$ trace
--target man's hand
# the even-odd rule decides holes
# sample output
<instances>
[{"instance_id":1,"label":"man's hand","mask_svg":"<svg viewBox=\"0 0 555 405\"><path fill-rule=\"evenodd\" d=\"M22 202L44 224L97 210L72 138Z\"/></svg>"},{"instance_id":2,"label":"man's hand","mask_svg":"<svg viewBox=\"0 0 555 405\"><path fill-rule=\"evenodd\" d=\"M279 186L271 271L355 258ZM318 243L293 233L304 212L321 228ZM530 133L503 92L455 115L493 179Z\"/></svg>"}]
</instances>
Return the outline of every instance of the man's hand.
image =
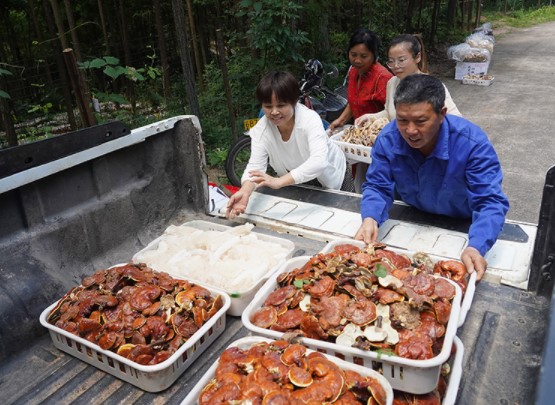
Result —
<instances>
[{"instance_id":1,"label":"man's hand","mask_svg":"<svg viewBox=\"0 0 555 405\"><path fill-rule=\"evenodd\" d=\"M472 247L468 247L463 250L461 256L461 260L469 273L476 271L477 275L476 281L479 281L485 273L487 266L487 262L477 249Z\"/></svg>"},{"instance_id":2,"label":"man's hand","mask_svg":"<svg viewBox=\"0 0 555 405\"><path fill-rule=\"evenodd\" d=\"M367 244L373 243L377 240L378 234L378 223L373 218L369 217L364 219L361 226L355 235L354 239L363 241Z\"/></svg>"}]
</instances>

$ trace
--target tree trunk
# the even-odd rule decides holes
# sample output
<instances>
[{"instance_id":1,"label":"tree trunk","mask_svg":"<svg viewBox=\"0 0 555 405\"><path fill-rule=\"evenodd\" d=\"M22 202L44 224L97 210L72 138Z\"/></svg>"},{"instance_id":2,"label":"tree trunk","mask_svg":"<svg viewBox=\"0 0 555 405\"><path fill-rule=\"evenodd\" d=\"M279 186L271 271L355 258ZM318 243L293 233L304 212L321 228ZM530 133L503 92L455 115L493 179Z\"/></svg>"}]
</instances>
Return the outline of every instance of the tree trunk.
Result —
<instances>
[{"instance_id":1,"label":"tree trunk","mask_svg":"<svg viewBox=\"0 0 555 405\"><path fill-rule=\"evenodd\" d=\"M202 80L202 67L200 53L198 47L196 28L193 12L192 0L186 0L188 13L191 38L190 38L193 45L193 50L195 62L197 76L197 80L199 84L202 92L204 86Z\"/></svg>"},{"instance_id":2,"label":"tree trunk","mask_svg":"<svg viewBox=\"0 0 555 405\"><path fill-rule=\"evenodd\" d=\"M467 13L467 30L470 31L474 29L476 27L472 27L473 19L473 0L467 0L467 8L468 6Z\"/></svg>"},{"instance_id":3,"label":"tree trunk","mask_svg":"<svg viewBox=\"0 0 555 405\"><path fill-rule=\"evenodd\" d=\"M430 38L429 41L430 46L433 46L435 44L435 40L437 32L440 4L441 0L434 0L433 5L432 16L431 27L429 35Z\"/></svg>"},{"instance_id":4,"label":"tree trunk","mask_svg":"<svg viewBox=\"0 0 555 405\"><path fill-rule=\"evenodd\" d=\"M481 17L482 5L481 0L477 0L477 9L476 14L475 27L479 27L481 24Z\"/></svg>"},{"instance_id":5,"label":"tree trunk","mask_svg":"<svg viewBox=\"0 0 555 405\"><path fill-rule=\"evenodd\" d=\"M456 12L458 0L448 0L447 13L447 22L449 29L453 31L456 30ZM477 0L480 1L482 0Z\"/></svg>"},{"instance_id":6,"label":"tree trunk","mask_svg":"<svg viewBox=\"0 0 555 405\"><path fill-rule=\"evenodd\" d=\"M405 13L405 32L408 33L412 33L413 31L412 18L414 13L415 1L416 0L409 0L408 2L407 9Z\"/></svg>"},{"instance_id":7,"label":"tree trunk","mask_svg":"<svg viewBox=\"0 0 555 405\"><path fill-rule=\"evenodd\" d=\"M79 109L82 121L84 127L88 127L96 125L96 120L92 112L89 102L91 99L89 92L84 79L77 66L75 56L71 48L66 48L63 52L72 85L78 108Z\"/></svg>"},{"instance_id":8,"label":"tree trunk","mask_svg":"<svg viewBox=\"0 0 555 405\"><path fill-rule=\"evenodd\" d=\"M60 41L63 49L69 48L70 47L65 35L64 31L65 31L58 2L57 0L49 0L51 5L57 32L57 37Z\"/></svg>"},{"instance_id":9,"label":"tree trunk","mask_svg":"<svg viewBox=\"0 0 555 405\"><path fill-rule=\"evenodd\" d=\"M18 146L18 141L11 112L10 104L10 100L0 97L0 123L3 126L6 133L7 142L9 147ZM0 90L7 91L7 85L6 80L4 76L0 77Z\"/></svg>"},{"instance_id":10,"label":"tree trunk","mask_svg":"<svg viewBox=\"0 0 555 405\"><path fill-rule=\"evenodd\" d=\"M56 63L59 74L66 111L68 115L68 120L71 130L76 130L78 127L74 113L69 81L65 64L62 56L60 47L58 41L50 41L53 55L55 55ZM43 11L45 15L49 33L52 38L56 37L56 29L51 10L48 5L48 0L42 0L43 7Z\"/></svg>"},{"instance_id":11,"label":"tree trunk","mask_svg":"<svg viewBox=\"0 0 555 405\"><path fill-rule=\"evenodd\" d=\"M188 105L192 113L200 118L200 110L197 96L190 50L185 20L185 15L182 0L172 0L172 7L174 16L174 20L178 45L184 78Z\"/></svg>"},{"instance_id":12,"label":"tree trunk","mask_svg":"<svg viewBox=\"0 0 555 405\"><path fill-rule=\"evenodd\" d=\"M34 6L35 1L30 1L28 4L28 8L31 18L35 34L36 40L39 44L43 44L44 38L43 33L39 26L38 20L37 13ZM51 71L50 66L48 62L48 57L44 56L45 61L42 65L46 76L46 80L50 89L54 89L54 82ZM42 45L40 47L42 50Z\"/></svg>"},{"instance_id":13,"label":"tree trunk","mask_svg":"<svg viewBox=\"0 0 555 405\"><path fill-rule=\"evenodd\" d=\"M169 65L167 56L165 35L163 25L162 18L162 14L160 4L160 0L154 0L155 23L157 35L158 43L158 47L160 55L160 60L162 73L163 85L163 91L166 102L167 103L171 94L171 88L169 72Z\"/></svg>"},{"instance_id":14,"label":"tree trunk","mask_svg":"<svg viewBox=\"0 0 555 405\"><path fill-rule=\"evenodd\" d=\"M232 132L232 137L234 143L237 139L236 119L228 76L227 66L226 62L225 53L225 48L223 39L221 29L216 29L216 38L219 63L222 73L223 85L225 90L229 119Z\"/></svg>"},{"instance_id":15,"label":"tree trunk","mask_svg":"<svg viewBox=\"0 0 555 405\"><path fill-rule=\"evenodd\" d=\"M19 64L22 60L21 51L20 51L16 33L15 33L13 25L9 16L9 9L5 6L0 8L0 15L2 23L6 31L6 35L9 46L12 56L13 60L18 62Z\"/></svg>"},{"instance_id":16,"label":"tree trunk","mask_svg":"<svg viewBox=\"0 0 555 405\"><path fill-rule=\"evenodd\" d=\"M126 0L119 0L118 4L119 10L120 31L123 49L124 51L124 62L127 67L132 66L131 55L127 35L127 27L126 20L127 18L125 13L124 2ZM127 92L127 96L131 104L133 114L136 114L136 101L134 84L131 80L127 80L126 85Z\"/></svg>"},{"instance_id":17,"label":"tree trunk","mask_svg":"<svg viewBox=\"0 0 555 405\"><path fill-rule=\"evenodd\" d=\"M199 39L201 52L202 61L202 65L205 66L210 62L209 54L210 52L210 31L208 28L207 24L202 24L200 27ZM202 9L201 12L201 20L207 20L206 9Z\"/></svg>"},{"instance_id":18,"label":"tree trunk","mask_svg":"<svg viewBox=\"0 0 555 405\"><path fill-rule=\"evenodd\" d=\"M422 29L421 28L422 14L424 6L423 2L425 1L423 0L419 0L419 6L417 22L416 27L416 29L419 33Z\"/></svg>"},{"instance_id":19,"label":"tree trunk","mask_svg":"<svg viewBox=\"0 0 555 405\"><path fill-rule=\"evenodd\" d=\"M321 56L326 55L330 52L329 33L329 15L327 12L323 12L319 17L317 22L319 42L318 45L318 52Z\"/></svg>"},{"instance_id":20,"label":"tree trunk","mask_svg":"<svg viewBox=\"0 0 555 405\"><path fill-rule=\"evenodd\" d=\"M82 61L81 51L80 48L80 44L77 33L73 11L70 0L64 0L65 9L71 36L73 45L72 48L75 52L75 56L78 61Z\"/></svg>"},{"instance_id":21,"label":"tree trunk","mask_svg":"<svg viewBox=\"0 0 555 405\"><path fill-rule=\"evenodd\" d=\"M108 34L104 11L103 7L102 0L97 0L98 8L99 15L103 34L105 50L105 55L110 55L110 47Z\"/></svg>"}]
</instances>

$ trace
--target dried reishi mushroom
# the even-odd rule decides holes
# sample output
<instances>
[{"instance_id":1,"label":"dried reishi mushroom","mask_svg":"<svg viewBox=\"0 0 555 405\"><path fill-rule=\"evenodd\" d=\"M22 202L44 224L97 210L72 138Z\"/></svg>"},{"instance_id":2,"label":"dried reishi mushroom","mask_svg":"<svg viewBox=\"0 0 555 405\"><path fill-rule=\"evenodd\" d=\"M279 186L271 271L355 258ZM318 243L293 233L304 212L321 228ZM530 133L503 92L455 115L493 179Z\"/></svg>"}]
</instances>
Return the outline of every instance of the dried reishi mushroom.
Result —
<instances>
[{"instance_id":1,"label":"dried reishi mushroom","mask_svg":"<svg viewBox=\"0 0 555 405\"><path fill-rule=\"evenodd\" d=\"M166 273L157 272L143 264L127 264L107 269L103 269L84 279L81 285L70 290L57 304L47 317L48 321L56 326L96 344L105 350L110 350L128 359L144 365L158 364L166 360L210 318L223 306L223 298L219 295L212 297L210 291L203 287L181 280L174 279ZM193 319L189 319L188 311L192 312Z\"/></svg>"},{"instance_id":2,"label":"dried reishi mushroom","mask_svg":"<svg viewBox=\"0 0 555 405\"><path fill-rule=\"evenodd\" d=\"M299 307L302 311L307 312L309 311L311 304L311 296L307 294L306 294L303 299L299 302Z\"/></svg>"},{"instance_id":3,"label":"dried reishi mushroom","mask_svg":"<svg viewBox=\"0 0 555 405\"><path fill-rule=\"evenodd\" d=\"M255 325L284 333L299 333L305 337L368 350L396 351L401 356L411 358L439 354L451 312L451 301L455 298L456 290L452 283L431 273L443 272L453 279L463 277L455 282L466 283L467 277L462 274L461 264L445 261L430 267L427 256L421 254L413 260L405 254L397 254L383 244L375 243L362 248L347 243L336 245L330 253L320 253L309 258L304 265L276 276L277 286L266 298L262 307L251 314L251 320ZM414 331L421 334L408 336L403 331ZM376 324L377 317L381 317L381 325ZM419 336L425 336L433 342L430 346L427 339ZM401 349L396 350L396 345L401 345Z\"/></svg>"},{"instance_id":4,"label":"dried reishi mushroom","mask_svg":"<svg viewBox=\"0 0 555 405\"><path fill-rule=\"evenodd\" d=\"M378 281L381 286L386 288L388 287L392 287L393 289L397 289L402 287L403 286L403 282L397 278L392 275L386 275L386 276L378 278Z\"/></svg>"},{"instance_id":5,"label":"dried reishi mushroom","mask_svg":"<svg viewBox=\"0 0 555 405\"><path fill-rule=\"evenodd\" d=\"M372 325L367 326L364 330L363 335L371 342L381 342L385 340L387 336L387 332L382 328L382 317L378 316L375 323Z\"/></svg>"}]
</instances>

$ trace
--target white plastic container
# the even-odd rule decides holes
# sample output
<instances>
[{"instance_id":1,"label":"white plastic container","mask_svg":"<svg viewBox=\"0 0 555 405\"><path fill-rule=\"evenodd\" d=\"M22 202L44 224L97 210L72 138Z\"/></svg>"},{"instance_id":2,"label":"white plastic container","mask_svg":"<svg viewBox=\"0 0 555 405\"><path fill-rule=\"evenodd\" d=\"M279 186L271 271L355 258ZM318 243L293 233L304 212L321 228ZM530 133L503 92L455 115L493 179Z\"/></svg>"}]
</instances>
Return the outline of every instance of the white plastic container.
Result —
<instances>
[{"instance_id":1,"label":"white plastic container","mask_svg":"<svg viewBox=\"0 0 555 405\"><path fill-rule=\"evenodd\" d=\"M479 76L471 75L465 75L462 79L462 84L472 85L485 86L489 86L493 83L494 79L494 76L484 75L477 75Z\"/></svg>"},{"instance_id":2,"label":"white plastic container","mask_svg":"<svg viewBox=\"0 0 555 405\"><path fill-rule=\"evenodd\" d=\"M48 329L55 347L118 378L149 392L159 392L171 386L175 381L204 350L224 331L226 320L225 314L230 305L230 298L225 293L207 287L213 295L221 294L224 301L223 307L196 332L171 356L167 360L155 365L141 365L110 351L102 349L97 345L51 324L47 320L50 311L56 306L57 302L51 305L40 314L40 323Z\"/></svg>"},{"instance_id":3,"label":"white plastic container","mask_svg":"<svg viewBox=\"0 0 555 405\"><path fill-rule=\"evenodd\" d=\"M344 131L342 131L332 136L331 135L331 140L340 147L340 148L344 153L347 159L352 162L356 162L371 163L371 148L363 145L350 143L341 141Z\"/></svg>"},{"instance_id":4,"label":"white plastic container","mask_svg":"<svg viewBox=\"0 0 555 405\"><path fill-rule=\"evenodd\" d=\"M455 80L462 80L465 75L478 75L487 74L489 67L490 61L484 62L457 62L455 68Z\"/></svg>"},{"instance_id":5,"label":"white plastic container","mask_svg":"<svg viewBox=\"0 0 555 405\"><path fill-rule=\"evenodd\" d=\"M233 316L240 316L245 308L252 299L256 292L274 271L287 259L291 257L295 248L294 243L286 239L281 238L258 233L255 234L259 240L278 244L288 251L288 253L283 261L268 270L259 280L256 284L245 290L241 291L234 291L227 289L223 286L213 285L204 281L201 277L188 276L187 280L200 283L204 285L223 290L231 297L231 304L228 313ZM183 223L182 225L198 229L204 231L214 231L223 232L231 229L232 227L200 220ZM164 236L162 235L150 243L144 248L133 256L132 261L135 263L139 262L138 256L144 252L157 249ZM163 271L178 279L183 277L177 274L172 273L170 269L166 269L149 266L158 271ZM206 271L210 271L209 267Z\"/></svg>"},{"instance_id":6,"label":"white plastic container","mask_svg":"<svg viewBox=\"0 0 555 405\"><path fill-rule=\"evenodd\" d=\"M456 352L454 357L450 363L451 371L448 377L446 393L442 402L442 405L455 405L457 397L458 390L462 376L462 367L464 352L464 347L462 341L457 337L455 337L453 342L456 348Z\"/></svg>"},{"instance_id":7,"label":"white plastic container","mask_svg":"<svg viewBox=\"0 0 555 405\"><path fill-rule=\"evenodd\" d=\"M463 325L472 303L476 285L476 272L473 272L468 279L467 283L467 287L461 302L460 315L458 321L458 328ZM322 250L321 253L329 253L333 251L336 246L344 244L352 244L361 248L367 247L365 243L361 241L352 239L339 239L328 243ZM415 252L389 247L387 249L398 254L404 254L412 258ZM433 255L429 255L430 259L435 263L440 260L445 260L445 258Z\"/></svg>"},{"instance_id":8,"label":"white plastic container","mask_svg":"<svg viewBox=\"0 0 555 405\"><path fill-rule=\"evenodd\" d=\"M447 280L456 288L456 294L453 300L449 320L446 326L443 346L439 354L431 359L421 360L408 359L393 355L364 350L310 338L301 338L303 344L309 348L338 357L352 363L375 369L381 368L384 376L391 384L393 388L410 393L421 394L433 391L437 386L442 364L448 360L458 325L462 292L459 286L451 280ZM272 278L265 283L242 314L242 321L246 328L256 334L279 340L283 333L259 327L250 322L251 315L262 306L268 295L278 287L276 277L281 274L303 266L312 256L301 256L289 260L285 263L273 274Z\"/></svg>"},{"instance_id":9,"label":"white plastic container","mask_svg":"<svg viewBox=\"0 0 555 405\"><path fill-rule=\"evenodd\" d=\"M374 370L344 361L335 357L324 354L327 358L344 370L351 370L356 372L363 376L370 376L378 380L381 384L386 393L386 405L391 405L393 401L393 391L391 386L387 380L380 374ZM214 377L218 362L215 362L207 371L181 403L181 405L194 405L198 404L198 399L202 390L210 380ZM234 347L236 346L242 349L248 349L253 345L260 342L270 342L273 340L257 336L251 336L242 338L232 343L229 347ZM312 350L308 350L309 354Z\"/></svg>"}]
</instances>

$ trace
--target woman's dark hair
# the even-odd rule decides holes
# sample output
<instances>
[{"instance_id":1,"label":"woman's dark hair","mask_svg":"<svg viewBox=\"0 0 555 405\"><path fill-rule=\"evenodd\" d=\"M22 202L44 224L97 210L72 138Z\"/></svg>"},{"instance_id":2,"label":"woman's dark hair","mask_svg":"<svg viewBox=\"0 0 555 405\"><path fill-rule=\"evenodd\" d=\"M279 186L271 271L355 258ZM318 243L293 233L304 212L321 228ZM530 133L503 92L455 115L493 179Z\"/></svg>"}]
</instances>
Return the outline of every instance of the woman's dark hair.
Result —
<instances>
[{"instance_id":1,"label":"woman's dark hair","mask_svg":"<svg viewBox=\"0 0 555 405\"><path fill-rule=\"evenodd\" d=\"M394 98L394 104L396 108L398 104L417 104L423 102L427 102L431 104L434 111L439 114L444 106L445 102L445 89L443 83L438 79L432 76L425 74L416 74L407 76L401 80L396 90Z\"/></svg>"},{"instance_id":2,"label":"woman's dark hair","mask_svg":"<svg viewBox=\"0 0 555 405\"><path fill-rule=\"evenodd\" d=\"M428 62L422 38L420 34L402 34L397 36L391 40L389 46L388 51L394 46L401 44L408 44L408 49L411 53L414 59L420 52L421 59L418 65L419 70L423 73L428 73Z\"/></svg>"},{"instance_id":3,"label":"woman's dark hair","mask_svg":"<svg viewBox=\"0 0 555 405\"><path fill-rule=\"evenodd\" d=\"M359 28L353 33L349 42L348 52L355 46L360 44L364 44L370 51L373 55L375 60L377 60L378 53L378 49L381 43L380 39L377 34L365 28Z\"/></svg>"},{"instance_id":4,"label":"woman's dark hair","mask_svg":"<svg viewBox=\"0 0 555 405\"><path fill-rule=\"evenodd\" d=\"M295 105L299 99L300 95L299 84L295 76L288 72L282 71L271 71L262 78L257 86L255 95L258 101L262 104L267 103L271 103L272 95L273 93L279 101L289 104Z\"/></svg>"}]
</instances>

